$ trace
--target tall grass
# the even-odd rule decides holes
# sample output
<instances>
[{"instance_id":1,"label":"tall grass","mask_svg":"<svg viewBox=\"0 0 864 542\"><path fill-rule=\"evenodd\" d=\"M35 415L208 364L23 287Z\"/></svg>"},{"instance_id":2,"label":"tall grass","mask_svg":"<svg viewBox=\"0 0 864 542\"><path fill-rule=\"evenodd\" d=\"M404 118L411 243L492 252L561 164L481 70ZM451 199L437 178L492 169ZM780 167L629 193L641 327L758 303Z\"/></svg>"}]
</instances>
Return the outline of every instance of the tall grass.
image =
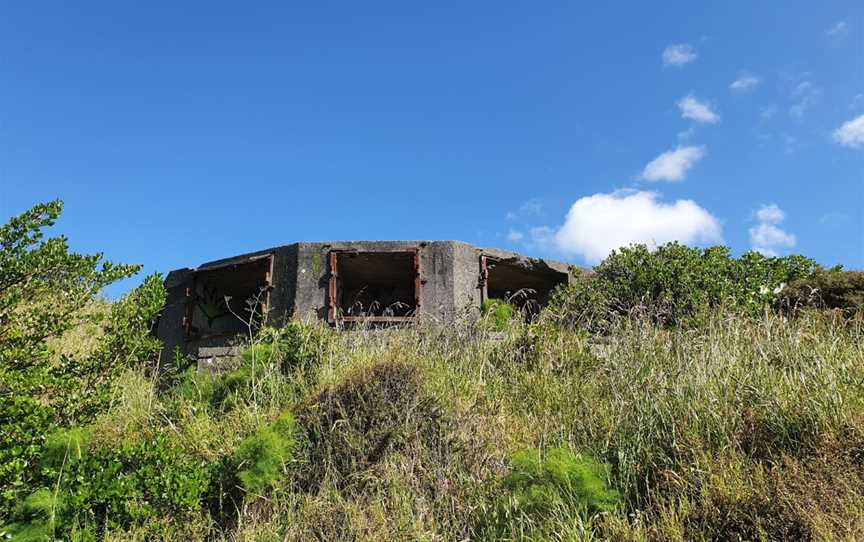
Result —
<instances>
[{"instance_id":1,"label":"tall grass","mask_svg":"<svg viewBox=\"0 0 864 542\"><path fill-rule=\"evenodd\" d=\"M164 390L139 373L129 373L111 411L95 424L91 442L108 444L120 438L145 438L149 427L168 428L187 453L212 466L231 464L244 441L290 411L298 422L298 444L282 465L282 478L259 496L229 497L242 484L228 475L214 487L197 520L183 527L187 539L258 540L416 540L523 539L595 540L864 539L864 325L813 312L793 320L771 315L755 320L717 312L696 329L662 329L640 318L623 319L602 338L564 329L549 322L525 323L515 318L505 326L421 327L382 330L364 329L338 333L314 326L305 327L315 346L312 362L285 365L279 348L254 347L254 370L220 402L214 402L207 386L224 385L224 377L189 376ZM614 506L546 506L541 516L522 506L508 481L526 454L565 453L586 459L621 502ZM109 533L114 539L154 538L140 524L130 531ZM502 501L517 506L502 516ZM262 335L278 342L277 332ZM496 513L495 529L486 528Z\"/></svg>"}]
</instances>

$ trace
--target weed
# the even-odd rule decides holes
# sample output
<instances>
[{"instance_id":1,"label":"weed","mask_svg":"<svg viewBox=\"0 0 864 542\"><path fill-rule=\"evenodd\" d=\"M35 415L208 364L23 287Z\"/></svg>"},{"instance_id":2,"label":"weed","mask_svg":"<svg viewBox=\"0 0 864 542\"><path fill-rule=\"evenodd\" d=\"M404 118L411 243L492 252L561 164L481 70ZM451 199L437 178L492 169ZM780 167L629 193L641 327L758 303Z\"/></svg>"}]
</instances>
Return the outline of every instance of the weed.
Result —
<instances>
[{"instance_id":1,"label":"weed","mask_svg":"<svg viewBox=\"0 0 864 542\"><path fill-rule=\"evenodd\" d=\"M263 427L248 437L239 445L235 460L239 468L238 476L248 496L253 497L262 495L269 489L276 485L283 474L284 465L292 458L296 441L297 426L291 413L285 413L272 423Z\"/></svg>"}]
</instances>

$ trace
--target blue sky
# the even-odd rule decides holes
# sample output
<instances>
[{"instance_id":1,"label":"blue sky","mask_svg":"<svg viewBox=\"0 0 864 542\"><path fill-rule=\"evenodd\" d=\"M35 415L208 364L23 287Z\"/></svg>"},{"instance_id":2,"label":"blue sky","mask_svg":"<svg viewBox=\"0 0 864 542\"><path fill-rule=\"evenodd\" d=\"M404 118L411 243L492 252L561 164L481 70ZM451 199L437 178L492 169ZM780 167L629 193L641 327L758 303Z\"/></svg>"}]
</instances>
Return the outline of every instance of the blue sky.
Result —
<instances>
[{"instance_id":1,"label":"blue sky","mask_svg":"<svg viewBox=\"0 0 864 542\"><path fill-rule=\"evenodd\" d=\"M113 261L143 263L148 273L298 240L349 239L458 239L591 265L620 242L681 240L695 245L725 243L737 254L752 248L775 254L801 252L826 263L864 268L864 3L857 1L747 2L431 2L222 3L218 2L9 2L0 9L0 213L4 220L40 201L61 197L67 207L54 232L66 234L79 252L103 251Z\"/></svg>"}]
</instances>

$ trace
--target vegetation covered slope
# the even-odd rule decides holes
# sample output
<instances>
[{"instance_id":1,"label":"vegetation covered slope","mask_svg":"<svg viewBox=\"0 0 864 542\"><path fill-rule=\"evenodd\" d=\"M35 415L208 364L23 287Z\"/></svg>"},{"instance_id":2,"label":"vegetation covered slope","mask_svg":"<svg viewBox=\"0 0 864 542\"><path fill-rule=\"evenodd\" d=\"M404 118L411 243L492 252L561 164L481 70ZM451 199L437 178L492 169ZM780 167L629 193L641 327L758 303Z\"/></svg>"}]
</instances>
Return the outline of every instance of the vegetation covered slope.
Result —
<instances>
[{"instance_id":1,"label":"vegetation covered slope","mask_svg":"<svg viewBox=\"0 0 864 542\"><path fill-rule=\"evenodd\" d=\"M151 283L106 310L89 309L81 314L114 314L90 323L100 331L83 336L68 325L38 349L42 370L32 377L5 363L0 382L4 410L23 398L44 410L26 430L13 410L0 411L3 451L24 466L6 473L0 531L14 540L859 540L864 536L864 326L855 306L855 277L819 268L806 259L733 258L673 245L651 253L637 247L617 253L559 297L540 320L502 319L497 311L476 323L445 329L435 326L339 333L317 324L258 330L235 369L221 375L201 374L178 359L167 374L153 371L144 314L128 313L129 306L152 308ZM95 368L69 375L62 359L84 360L81 367L103 367L105 352L129 352L127 344L141 345L100 378L99 394L74 394ZM836 290L840 310L826 311L809 288L795 301L783 296L790 283L816 277ZM92 407L65 410L79 399ZM13 388L38 377L39 386Z\"/></svg>"}]
</instances>

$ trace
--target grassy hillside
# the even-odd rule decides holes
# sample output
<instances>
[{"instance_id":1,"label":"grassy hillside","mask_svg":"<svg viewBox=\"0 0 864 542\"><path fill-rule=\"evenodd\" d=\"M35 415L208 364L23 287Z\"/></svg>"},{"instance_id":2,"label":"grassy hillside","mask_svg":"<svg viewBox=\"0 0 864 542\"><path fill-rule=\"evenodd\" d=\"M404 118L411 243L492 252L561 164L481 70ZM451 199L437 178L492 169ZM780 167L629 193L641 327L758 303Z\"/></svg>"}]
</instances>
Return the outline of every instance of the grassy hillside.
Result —
<instances>
[{"instance_id":1,"label":"grassy hillside","mask_svg":"<svg viewBox=\"0 0 864 542\"><path fill-rule=\"evenodd\" d=\"M562 331L557 325L510 322L503 333L486 331L483 325L458 331L419 329L338 334L315 326L262 334L267 341L248 350L244 368L216 378L185 371L162 389L153 378L133 369L123 375L113 406L88 428L88 452L160 441L188 458L189 470L175 473L179 479L194 471L207 480L188 506L169 507L171 515L145 515L108 529L105 539L348 540L593 540L860 539L864 534L864 333L860 322L840 325L830 315L813 313L792 321L772 315L757 321L716 314L699 330L665 330L641 319L627 319L604 337ZM279 446L248 451L250 435L258 436L285 413L294 415L290 449L271 471L254 468ZM68 514L85 529L89 520L112 523L112 510Z\"/></svg>"},{"instance_id":2,"label":"grassy hillside","mask_svg":"<svg viewBox=\"0 0 864 542\"><path fill-rule=\"evenodd\" d=\"M25 240L21 251L8 241L26 226L4 228L0 262L0 421L0 534L10 540L854 540L864 539L864 321L859 314L862 275L817 269L806 259L731 258L723 249L694 250L672 244L652 253L637 247L614 254L591 274L557 295L552 307L531 323L510 311L490 309L485 317L459 325L339 332L319 324L292 324L283 329L259 329L232 370L220 375L203 374L181 357L159 372L151 364L158 346L147 333L164 297L157 277L112 305L94 300L100 286L126 273L96 268L97 261ZM81 295L58 297L57 281Z\"/></svg>"}]
</instances>

